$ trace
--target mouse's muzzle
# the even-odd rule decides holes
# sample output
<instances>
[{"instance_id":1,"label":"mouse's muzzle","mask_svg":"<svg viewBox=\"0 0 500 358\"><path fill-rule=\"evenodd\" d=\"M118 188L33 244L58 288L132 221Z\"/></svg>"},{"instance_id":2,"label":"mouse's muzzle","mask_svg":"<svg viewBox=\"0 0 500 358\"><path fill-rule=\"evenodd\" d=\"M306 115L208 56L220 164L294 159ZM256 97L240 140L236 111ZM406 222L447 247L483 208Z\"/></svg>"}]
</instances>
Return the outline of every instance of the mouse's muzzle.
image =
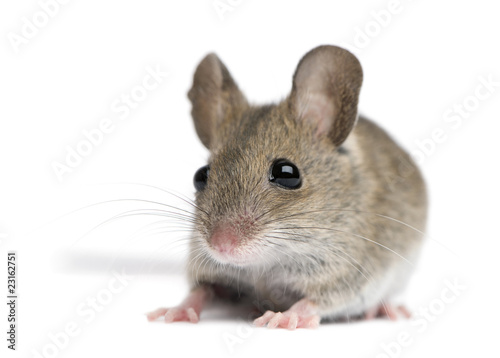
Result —
<instances>
[{"instance_id":1,"label":"mouse's muzzle","mask_svg":"<svg viewBox=\"0 0 500 358\"><path fill-rule=\"evenodd\" d=\"M207 242L209 247L209 251L213 258L222 263L228 263L238 265L246 265L256 261L261 250L258 235L259 230L255 220L249 215L241 215L234 218L226 219L215 224L208 237Z\"/></svg>"}]
</instances>

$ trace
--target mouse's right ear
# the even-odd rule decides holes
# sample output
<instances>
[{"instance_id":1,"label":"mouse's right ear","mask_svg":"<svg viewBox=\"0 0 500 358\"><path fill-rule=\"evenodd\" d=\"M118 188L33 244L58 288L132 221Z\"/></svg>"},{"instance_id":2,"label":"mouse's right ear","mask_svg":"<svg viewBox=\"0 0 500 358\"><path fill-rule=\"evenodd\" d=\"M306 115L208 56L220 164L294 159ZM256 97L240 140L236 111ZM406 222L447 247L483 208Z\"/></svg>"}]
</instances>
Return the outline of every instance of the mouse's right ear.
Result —
<instances>
[{"instance_id":1,"label":"mouse's right ear","mask_svg":"<svg viewBox=\"0 0 500 358\"><path fill-rule=\"evenodd\" d=\"M197 133L202 143L209 149L213 148L216 141L217 133L217 129L221 127L223 122L231 120L237 113L247 106L247 101L235 83L226 67L215 54L211 53L202 60L196 69L193 80L193 85L188 93L188 97L192 104L192 115Z\"/></svg>"}]
</instances>

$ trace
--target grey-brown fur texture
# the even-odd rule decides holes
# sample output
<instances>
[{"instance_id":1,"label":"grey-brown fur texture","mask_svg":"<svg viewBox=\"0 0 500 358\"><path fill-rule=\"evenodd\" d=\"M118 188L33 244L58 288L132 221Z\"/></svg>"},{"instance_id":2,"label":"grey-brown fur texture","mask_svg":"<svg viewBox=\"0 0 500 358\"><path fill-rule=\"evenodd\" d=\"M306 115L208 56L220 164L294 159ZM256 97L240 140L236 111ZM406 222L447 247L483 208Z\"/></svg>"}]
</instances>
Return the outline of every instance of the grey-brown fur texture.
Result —
<instances>
[{"instance_id":1,"label":"grey-brown fur texture","mask_svg":"<svg viewBox=\"0 0 500 358\"><path fill-rule=\"evenodd\" d=\"M427 202L425 185L418 169L410 157L377 125L357 115L358 97L362 81L362 70L358 60L346 50L332 46L320 46L305 55L297 67L290 96L277 105L251 106L240 91L224 65L214 54L207 55L197 68L189 95L195 127L202 142L210 151L210 172L206 188L197 193L195 234L191 238L188 273L193 289L201 284L218 284L255 296L257 301L271 302L275 310L287 308L301 298L307 298L316 304L322 317L339 318L359 315L389 299L406 285L423 241ZM270 167L277 158L285 158L298 166L302 179L302 186L295 190L280 188L269 181ZM239 239L234 262L226 262L215 255L211 242L212 234L220 227L229 228Z\"/></svg>"}]
</instances>

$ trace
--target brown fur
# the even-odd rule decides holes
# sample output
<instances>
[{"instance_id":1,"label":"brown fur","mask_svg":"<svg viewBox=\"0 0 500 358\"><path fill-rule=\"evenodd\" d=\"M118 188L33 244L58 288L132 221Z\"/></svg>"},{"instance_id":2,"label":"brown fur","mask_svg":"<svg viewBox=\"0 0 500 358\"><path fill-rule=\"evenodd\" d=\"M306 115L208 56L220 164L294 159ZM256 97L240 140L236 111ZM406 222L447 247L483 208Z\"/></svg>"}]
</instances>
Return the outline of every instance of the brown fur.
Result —
<instances>
[{"instance_id":1,"label":"brown fur","mask_svg":"<svg viewBox=\"0 0 500 358\"><path fill-rule=\"evenodd\" d=\"M419 171L409 156L381 129L367 119L357 117L357 103L362 80L361 66L355 57L345 50L331 46L323 46L309 52L298 65L290 96L279 104L257 107L249 105L222 62L212 53L199 64L189 95L193 105L192 113L197 132L204 145L210 149L210 172L207 187L196 195L197 222L192 240L188 272L193 287L203 283L225 285L256 296L259 302L266 300L277 309L285 309L304 296L317 304L323 317L340 317L360 314L390 298L406 284L421 245L427 205L425 187ZM238 263L224 263L214 257L210 241L214 230L222 225L230 226L240 240L238 251L243 260ZM303 182L301 189L289 190L277 187L268 181L271 164L278 158L287 158L299 168Z\"/></svg>"}]
</instances>

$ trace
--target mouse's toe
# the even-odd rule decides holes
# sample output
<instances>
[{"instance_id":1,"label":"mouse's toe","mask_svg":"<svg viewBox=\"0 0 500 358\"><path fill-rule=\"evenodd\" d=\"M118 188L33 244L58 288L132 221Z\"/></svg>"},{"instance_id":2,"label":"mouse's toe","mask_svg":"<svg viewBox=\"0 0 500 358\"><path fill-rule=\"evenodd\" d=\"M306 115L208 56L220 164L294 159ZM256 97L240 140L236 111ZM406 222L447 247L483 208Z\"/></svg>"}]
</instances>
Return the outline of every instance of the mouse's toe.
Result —
<instances>
[{"instance_id":1,"label":"mouse's toe","mask_svg":"<svg viewBox=\"0 0 500 358\"><path fill-rule=\"evenodd\" d=\"M193 307L181 306L176 307L168 308L160 308L147 314L147 319L150 321L154 321L159 318L163 317L166 323L176 322L180 322L185 321L185 322L198 323L199 319L200 312L197 312Z\"/></svg>"}]
</instances>

